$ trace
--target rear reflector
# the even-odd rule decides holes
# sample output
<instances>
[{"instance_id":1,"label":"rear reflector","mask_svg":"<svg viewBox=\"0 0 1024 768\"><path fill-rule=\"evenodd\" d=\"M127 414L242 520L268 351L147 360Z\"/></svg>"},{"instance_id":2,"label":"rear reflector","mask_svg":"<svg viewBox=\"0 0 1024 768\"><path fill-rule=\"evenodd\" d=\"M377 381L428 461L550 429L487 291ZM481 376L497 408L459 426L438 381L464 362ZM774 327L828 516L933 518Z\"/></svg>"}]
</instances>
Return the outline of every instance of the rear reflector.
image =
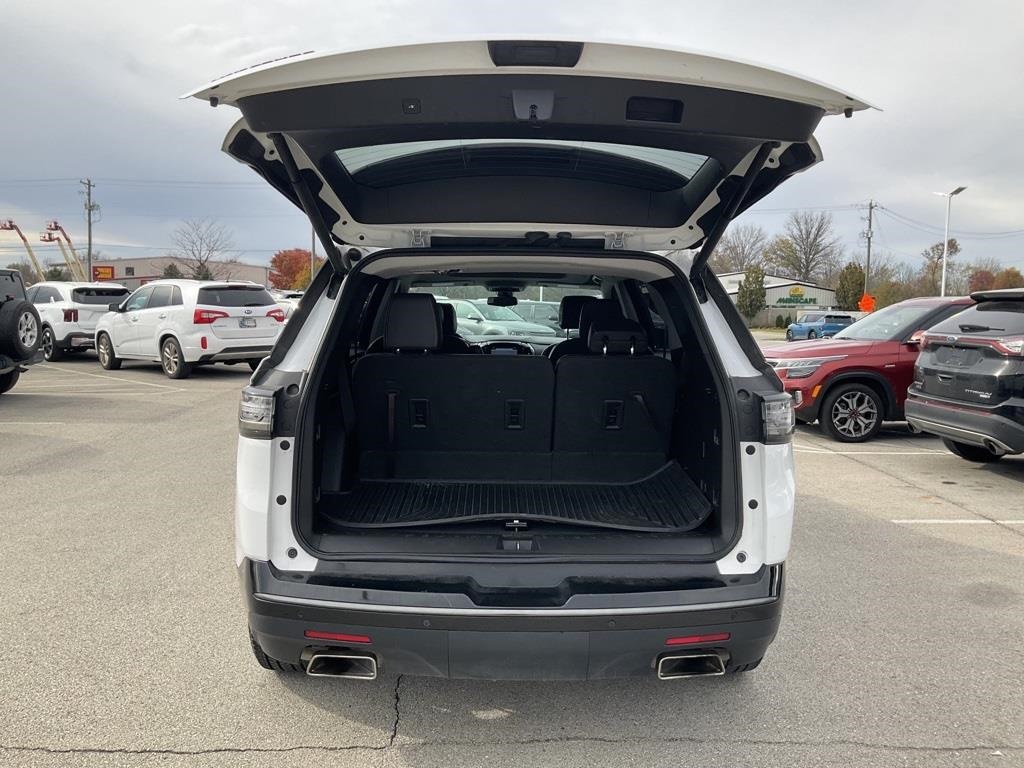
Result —
<instances>
[{"instance_id":1,"label":"rear reflector","mask_svg":"<svg viewBox=\"0 0 1024 768\"><path fill-rule=\"evenodd\" d=\"M702 635L698 635L677 637L673 637L666 640L666 646L674 646L704 644L728 641L732 635L727 632Z\"/></svg>"},{"instance_id":2,"label":"rear reflector","mask_svg":"<svg viewBox=\"0 0 1024 768\"><path fill-rule=\"evenodd\" d=\"M303 633L307 639L327 640L346 643L361 644L369 644L372 642L370 637L365 635L327 632L312 630L307 630Z\"/></svg>"},{"instance_id":3,"label":"rear reflector","mask_svg":"<svg viewBox=\"0 0 1024 768\"><path fill-rule=\"evenodd\" d=\"M208 348L208 344L207 337L203 336L200 339L200 344L202 349L205 350Z\"/></svg>"}]
</instances>

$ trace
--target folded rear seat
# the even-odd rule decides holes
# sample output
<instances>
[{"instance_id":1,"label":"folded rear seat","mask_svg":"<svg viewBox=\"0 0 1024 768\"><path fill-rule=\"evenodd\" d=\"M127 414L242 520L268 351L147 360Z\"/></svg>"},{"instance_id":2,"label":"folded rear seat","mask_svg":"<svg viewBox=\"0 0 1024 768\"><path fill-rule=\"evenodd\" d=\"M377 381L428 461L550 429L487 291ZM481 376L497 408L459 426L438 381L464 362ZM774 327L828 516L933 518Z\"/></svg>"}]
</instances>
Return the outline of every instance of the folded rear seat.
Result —
<instances>
[{"instance_id":1,"label":"folded rear seat","mask_svg":"<svg viewBox=\"0 0 1024 768\"><path fill-rule=\"evenodd\" d=\"M646 334L638 323L622 318L603 318L593 322L588 335L588 354L571 354L558 359L555 374L555 421L553 439L553 479L557 481L586 482L624 482L639 479L656 471L667 463L674 414L676 381L674 366L670 360L651 354Z\"/></svg>"},{"instance_id":2,"label":"folded rear seat","mask_svg":"<svg viewBox=\"0 0 1024 768\"><path fill-rule=\"evenodd\" d=\"M552 364L541 356L517 356L438 354L442 339L433 297L428 294L406 294L393 296L386 321L381 353L368 354L357 361L353 371L353 391L357 416L361 479L394 479L547 480L550 476L550 461L554 375Z\"/></svg>"}]
</instances>

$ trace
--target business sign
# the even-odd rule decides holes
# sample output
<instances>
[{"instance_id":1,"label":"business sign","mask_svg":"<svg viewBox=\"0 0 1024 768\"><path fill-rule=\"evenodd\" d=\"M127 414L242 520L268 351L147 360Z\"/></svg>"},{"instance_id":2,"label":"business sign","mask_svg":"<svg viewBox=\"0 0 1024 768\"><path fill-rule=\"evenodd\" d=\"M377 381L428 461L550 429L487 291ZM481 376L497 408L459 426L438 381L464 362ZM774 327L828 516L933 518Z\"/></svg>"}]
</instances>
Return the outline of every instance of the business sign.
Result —
<instances>
[{"instance_id":1,"label":"business sign","mask_svg":"<svg viewBox=\"0 0 1024 768\"><path fill-rule=\"evenodd\" d=\"M778 297L775 302L776 305L794 306L801 305L817 305L818 301L816 297L809 297L805 295L804 287L795 285L790 288L788 296Z\"/></svg>"},{"instance_id":2,"label":"business sign","mask_svg":"<svg viewBox=\"0 0 1024 768\"><path fill-rule=\"evenodd\" d=\"M98 265L92 267L92 278L94 281L113 280L115 276L115 271L113 266L108 265L104 266Z\"/></svg>"}]
</instances>

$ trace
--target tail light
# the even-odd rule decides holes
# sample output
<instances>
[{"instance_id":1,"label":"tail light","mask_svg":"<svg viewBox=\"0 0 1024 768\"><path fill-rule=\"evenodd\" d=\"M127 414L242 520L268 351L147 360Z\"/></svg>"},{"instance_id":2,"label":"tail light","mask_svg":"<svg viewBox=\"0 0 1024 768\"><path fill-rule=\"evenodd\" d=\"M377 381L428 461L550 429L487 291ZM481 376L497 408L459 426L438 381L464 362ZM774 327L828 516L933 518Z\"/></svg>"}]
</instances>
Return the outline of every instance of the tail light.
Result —
<instances>
[{"instance_id":1,"label":"tail light","mask_svg":"<svg viewBox=\"0 0 1024 768\"><path fill-rule=\"evenodd\" d=\"M78 322L79 318L79 314L77 309L63 309L63 322Z\"/></svg>"},{"instance_id":2,"label":"tail light","mask_svg":"<svg viewBox=\"0 0 1024 768\"><path fill-rule=\"evenodd\" d=\"M267 317L270 317L274 319L278 322L284 322L285 318L285 314L284 310L280 308L270 310L267 314Z\"/></svg>"},{"instance_id":3,"label":"tail light","mask_svg":"<svg viewBox=\"0 0 1024 768\"><path fill-rule=\"evenodd\" d=\"M240 435L253 438L270 439L273 432L273 420L275 408L275 400L274 391L252 387L246 387L241 394L238 419Z\"/></svg>"},{"instance_id":4,"label":"tail light","mask_svg":"<svg viewBox=\"0 0 1024 768\"><path fill-rule=\"evenodd\" d=\"M789 394L782 393L775 395L763 396L762 401L763 435L765 444L775 444L791 442L795 427L795 416L793 400Z\"/></svg>"},{"instance_id":5,"label":"tail light","mask_svg":"<svg viewBox=\"0 0 1024 768\"><path fill-rule=\"evenodd\" d=\"M229 313L221 311L202 309L194 309L193 323L197 325L206 324L211 324L219 318L225 318L229 317Z\"/></svg>"},{"instance_id":6,"label":"tail light","mask_svg":"<svg viewBox=\"0 0 1024 768\"><path fill-rule=\"evenodd\" d=\"M924 335L924 343L928 345L932 344L960 346L987 347L1004 356L1015 357L1024 357L1024 335L1012 335L995 338L962 335L950 337L946 335L929 333Z\"/></svg>"}]
</instances>

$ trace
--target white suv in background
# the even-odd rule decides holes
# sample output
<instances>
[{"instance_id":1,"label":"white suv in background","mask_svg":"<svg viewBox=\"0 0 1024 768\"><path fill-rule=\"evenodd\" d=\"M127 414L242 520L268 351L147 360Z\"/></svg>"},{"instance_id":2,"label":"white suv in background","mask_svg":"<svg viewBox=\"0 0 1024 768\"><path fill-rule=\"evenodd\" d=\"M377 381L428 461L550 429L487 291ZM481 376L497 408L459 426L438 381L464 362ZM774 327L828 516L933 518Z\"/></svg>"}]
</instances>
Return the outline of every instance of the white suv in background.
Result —
<instances>
[{"instance_id":1,"label":"white suv in background","mask_svg":"<svg viewBox=\"0 0 1024 768\"><path fill-rule=\"evenodd\" d=\"M274 345L285 319L285 312L262 285L252 283L185 280L158 280L141 287L124 300L110 305L109 310L96 325L96 344L100 363L106 370L117 370L125 360L159 361L168 377L178 379L187 377L195 365L223 362L233 363L245 360L253 371Z\"/></svg>"},{"instance_id":2,"label":"white suv in background","mask_svg":"<svg viewBox=\"0 0 1024 768\"><path fill-rule=\"evenodd\" d=\"M42 323L42 334L40 346L47 362L59 361L67 352L77 352L93 348L96 323L101 316L106 313L111 302L120 301L130 293L123 285L113 283L61 282L44 282L32 286L27 292L27 299L35 305Z\"/></svg>"}]
</instances>

